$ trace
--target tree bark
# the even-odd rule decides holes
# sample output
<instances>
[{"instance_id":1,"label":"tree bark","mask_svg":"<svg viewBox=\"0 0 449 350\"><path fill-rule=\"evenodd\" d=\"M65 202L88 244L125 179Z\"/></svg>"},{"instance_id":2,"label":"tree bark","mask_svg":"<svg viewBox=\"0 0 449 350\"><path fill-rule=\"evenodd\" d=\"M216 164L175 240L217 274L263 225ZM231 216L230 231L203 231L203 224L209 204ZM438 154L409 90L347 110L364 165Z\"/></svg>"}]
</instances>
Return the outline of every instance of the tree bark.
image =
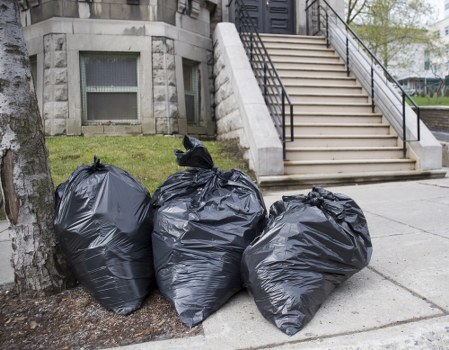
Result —
<instances>
[{"instance_id":1,"label":"tree bark","mask_svg":"<svg viewBox=\"0 0 449 350\"><path fill-rule=\"evenodd\" d=\"M0 171L6 214L12 227L11 235L13 251L12 262L15 275L15 285L20 295L44 295L59 291L64 288L64 279L65 271L57 248L53 225L54 205L54 191L50 171L42 124L35 94L31 86L31 78L30 65L21 27L17 0L0 0L0 156L1 162Z\"/></svg>"}]
</instances>

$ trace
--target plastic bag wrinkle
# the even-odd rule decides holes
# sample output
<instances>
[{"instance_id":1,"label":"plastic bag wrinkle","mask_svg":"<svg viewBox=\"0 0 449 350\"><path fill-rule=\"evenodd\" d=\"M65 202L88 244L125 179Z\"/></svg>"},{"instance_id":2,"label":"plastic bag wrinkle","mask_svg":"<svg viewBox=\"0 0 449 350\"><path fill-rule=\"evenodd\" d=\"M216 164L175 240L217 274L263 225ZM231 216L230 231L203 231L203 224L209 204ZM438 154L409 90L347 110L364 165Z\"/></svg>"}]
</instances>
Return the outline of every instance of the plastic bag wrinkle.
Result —
<instances>
[{"instance_id":1,"label":"plastic bag wrinkle","mask_svg":"<svg viewBox=\"0 0 449 350\"><path fill-rule=\"evenodd\" d=\"M99 159L95 157L93 166L79 166L66 183L60 185L56 190L56 200L55 231L63 251L77 278L93 295L102 306L119 314L127 314L139 308L149 290L155 285L152 258L151 233L152 229L150 195L146 189L123 170L110 165L101 164Z\"/></svg>"},{"instance_id":2,"label":"plastic bag wrinkle","mask_svg":"<svg viewBox=\"0 0 449 350\"><path fill-rule=\"evenodd\" d=\"M175 151L178 164L192 168L172 175L160 187L153 196L154 221L153 244L156 273L159 289L174 305L182 321L190 327L202 321L219 308L234 294L241 289L240 267L242 254L247 245L262 231L265 220L266 211L261 194L250 178L236 169L226 172L215 167L208 151L201 142L191 137L184 137L185 152Z\"/></svg>"},{"instance_id":3,"label":"plastic bag wrinkle","mask_svg":"<svg viewBox=\"0 0 449 350\"><path fill-rule=\"evenodd\" d=\"M286 196L271 206L268 223L262 235L245 250L242 261L242 269L244 284L251 292L261 313L286 334L293 335L307 324L331 292L348 278L368 264L372 253L372 248L366 220L360 207L349 197L331 192L321 188L314 188L308 195Z\"/></svg>"}]
</instances>

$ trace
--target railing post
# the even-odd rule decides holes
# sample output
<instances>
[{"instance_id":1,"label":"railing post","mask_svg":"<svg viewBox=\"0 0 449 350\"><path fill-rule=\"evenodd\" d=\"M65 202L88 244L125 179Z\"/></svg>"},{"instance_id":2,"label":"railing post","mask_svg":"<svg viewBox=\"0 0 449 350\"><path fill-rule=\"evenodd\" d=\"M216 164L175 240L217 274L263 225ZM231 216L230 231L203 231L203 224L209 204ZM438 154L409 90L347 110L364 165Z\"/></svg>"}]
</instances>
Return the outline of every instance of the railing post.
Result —
<instances>
[{"instance_id":1,"label":"railing post","mask_svg":"<svg viewBox=\"0 0 449 350\"><path fill-rule=\"evenodd\" d=\"M281 101L282 111L281 116L282 114L282 133L283 151L283 158L285 161L286 157L286 136L285 109L285 93L283 89L282 90L281 97L282 95Z\"/></svg>"},{"instance_id":2,"label":"railing post","mask_svg":"<svg viewBox=\"0 0 449 350\"><path fill-rule=\"evenodd\" d=\"M253 32L251 32L250 35L250 62L252 66L253 60Z\"/></svg>"},{"instance_id":3,"label":"railing post","mask_svg":"<svg viewBox=\"0 0 449 350\"><path fill-rule=\"evenodd\" d=\"M417 141L420 141L420 109L419 107L416 109L417 113L416 111L417 117Z\"/></svg>"},{"instance_id":4,"label":"railing post","mask_svg":"<svg viewBox=\"0 0 449 350\"><path fill-rule=\"evenodd\" d=\"M371 66L371 87L372 105L372 111L374 114L375 110L375 100L374 102L375 96L375 92L374 73L374 69L372 65Z\"/></svg>"},{"instance_id":5,"label":"railing post","mask_svg":"<svg viewBox=\"0 0 449 350\"><path fill-rule=\"evenodd\" d=\"M266 101L267 91L267 71L268 67L266 61L264 61L263 71L264 71L263 83L264 89L264 97Z\"/></svg>"},{"instance_id":6,"label":"railing post","mask_svg":"<svg viewBox=\"0 0 449 350\"><path fill-rule=\"evenodd\" d=\"M294 105L290 104L290 117L291 133L291 142L295 141L294 140L294 121L293 106Z\"/></svg>"},{"instance_id":7,"label":"railing post","mask_svg":"<svg viewBox=\"0 0 449 350\"><path fill-rule=\"evenodd\" d=\"M309 4L308 5L309 1L307 0L306 3L306 34L309 35L310 35L309 20L309 6L308 8Z\"/></svg>"},{"instance_id":8,"label":"railing post","mask_svg":"<svg viewBox=\"0 0 449 350\"><path fill-rule=\"evenodd\" d=\"M406 104L405 97L405 93L402 93L402 108L403 126L403 158L406 158L406 122L405 113L406 109L405 104Z\"/></svg>"},{"instance_id":9,"label":"railing post","mask_svg":"<svg viewBox=\"0 0 449 350\"><path fill-rule=\"evenodd\" d=\"M329 47L329 16L327 10L326 11L326 43L328 49Z\"/></svg>"},{"instance_id":10,"label":"railing post","mask_svg":"<svg viewBox=\"0 0 449 350\"><path fill-rule=\"evenodd\" d=\"M346 55L347 71L347 76L351 75L350 74L350 70L349 63L350 65L349 58L349 41L348 34L346 31Z\"/></svg>"},{"instance_id":11,"label":"railing post","mask_svg":"<svg viewBox=\"0 0 449 350\"><path fill-rule=\"evenodd\" d=\"M317 0L317 9L318 29L317 27L318 31L317 30L318 34L321 30L321 7L320 2L321 1Z\"/></svg>"}]
</instances>

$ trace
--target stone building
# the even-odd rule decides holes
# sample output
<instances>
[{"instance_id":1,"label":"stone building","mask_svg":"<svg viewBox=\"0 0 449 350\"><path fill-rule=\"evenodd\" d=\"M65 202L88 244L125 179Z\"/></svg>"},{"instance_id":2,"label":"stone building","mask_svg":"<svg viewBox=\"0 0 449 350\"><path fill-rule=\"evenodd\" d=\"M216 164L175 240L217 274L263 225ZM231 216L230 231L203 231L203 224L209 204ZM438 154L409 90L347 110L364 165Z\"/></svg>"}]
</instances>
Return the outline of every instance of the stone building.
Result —
<instances>
[{"instance_id":1,"label":"stone building","mask_svg":"<svg viewBox=\"0 0 449 350\"><path fill-rule=\"evenodd\" d=\"M31 61L33 80L47 135L155 134L190 133L200 135L214 135L213 108L212 50L211 31L216 23L221 21L222 5L221 0L20 0L22 23Z\"/></svg>"},{"instance_id":2,"label":"stone building","mask_svg":"<svg viewBox=\"0 0 449 350\"><path fill-rule=\"evenodd\" d=\"M216 132L214 102L214 60L212 34L217 22L232 21L235 1L223 0L19 0L24 34L31 61L33 79L40 109L45 123L45 130L48 135L67 135L186 134L213 136ZM243 0L248 10L254 14L260 32L305 34L305 0L270 1L270 7L262 0ZM342 11L344 2L338 0L328 0Z\"/></svg>"}]
</instances>

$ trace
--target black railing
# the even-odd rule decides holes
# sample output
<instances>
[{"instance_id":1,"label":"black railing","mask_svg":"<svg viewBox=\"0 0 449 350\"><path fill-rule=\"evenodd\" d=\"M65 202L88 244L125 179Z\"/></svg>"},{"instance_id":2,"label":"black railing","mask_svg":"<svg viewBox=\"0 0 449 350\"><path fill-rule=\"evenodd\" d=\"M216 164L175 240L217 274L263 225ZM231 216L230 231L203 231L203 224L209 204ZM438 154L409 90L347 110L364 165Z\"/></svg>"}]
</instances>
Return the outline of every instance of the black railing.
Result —
<instances>
[{"instance_id":1,"label":"black railing","mask_svg":"<svg viewBox=\"0 0 449 350\"><path fill-rule=\"evenodd\" d=\"M332 37L340 47L345 47L345 58L347 69L347 74L349 77L353 64L354 54L351 61L351 53L358 52L362 49L366 55L358 55L357 59L363 58L366 64L358 64L357 67L364 67L364 76L369 76L370 82L369 81L372 109L373 113L375 110L376 102L381 94L380 89L387 87L390 91L382 94L390 99L391 104L402 116L402 125L397 125L396 130L402 139L403 143L403 156L406 157L406 142L415 141L420 141L420 108L391 74L360 38L347 24L343 19L329 4L326 0L306 0L306 29L308 35L324 34L326 37L327 46L330 42L330 36L334 29L339 26L344 33L345 39L337 35ZM407 100L415 109L417 117L417 131L416 138L412 140L407 138L406 111L406 104ZM379 84L385 80L385 84L381 85ZM393 99L397 99L396 103Z\"/></svg>"},{"instance_id":2,"label":"black railing","mask_svg":"<svg viewBox=\"0 0 449 350\"><path fill-rule=\"evenodd\" d=\"M294 141L294 121L293 104L266 49L264 44L250 15L243 0L234 0L235 14L234 22L245 50L268 109L274 124L277 130L283 145L283 158L286 159L286 143ZM233 0L230 0L227 7L230 7ZM290 131L287 137L287 127L289 127Z\"/></svg>"}]
</instances>

